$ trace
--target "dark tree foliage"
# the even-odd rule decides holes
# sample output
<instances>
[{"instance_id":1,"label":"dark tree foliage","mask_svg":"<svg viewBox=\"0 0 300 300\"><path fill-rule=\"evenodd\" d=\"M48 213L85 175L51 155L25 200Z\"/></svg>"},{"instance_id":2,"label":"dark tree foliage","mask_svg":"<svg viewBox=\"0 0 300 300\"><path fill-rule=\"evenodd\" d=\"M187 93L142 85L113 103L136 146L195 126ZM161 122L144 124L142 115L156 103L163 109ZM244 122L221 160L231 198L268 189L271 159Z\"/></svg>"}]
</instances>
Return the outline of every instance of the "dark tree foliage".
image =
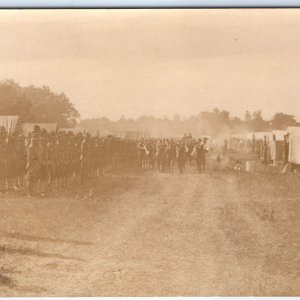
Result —
<instances>
[{"instance_id":1,"label":"dark tree foliage","mask_svg":"<svg viewBox=\"0 0 300 300\"><path fill-rule=\"evenodd\" d=\"M78 121L80 116L78 112L67 96L62 93L60 94L55 93L45 86L41 88L33 86L23 87L20 86L12 80L5 80L0 83L0 115L19 115L23 122L57 123L61 127L73 127Z\"/></svg>"},{"instance_id":2,"label":"dark tree foliage","mask_svg":"<svg viewBox=\"0 0 300 300\"><path fill-rule=\"evenodd\" d=\"M297 124L297 123L294 116L282 113L276 113L273 117L271 121L272 126L275 130L276 129L282 130L289 126L296 126Z\"/></svg>"},{"instance_id":3,"label":"dark tree foliage","mask_svg":"<svg viewBox=\"0 0 300 300\"><path fill-rule=\"evenodd\" d=\"M22 116L23 119L26 120L32 119L31 109L32 107L32 102L25 96L25 92L12 80L6 80L0 84L0 115L17 115Z\"/></svg>"},{"instance_id":4,"label":"dark tree foliage","mask_svg":"<svg viewBox=\"0 0 300 300\"><path fill-rule=\"evenodd\" d=\"M262 116L262 112L259 110L251 113L248 111L246 111L245 116L245 127L247 131L251 132L264 131L268 131L272 129L275 129L270 126L270 122L266 120L264 120Z\"/></svg>"}]
</instances>

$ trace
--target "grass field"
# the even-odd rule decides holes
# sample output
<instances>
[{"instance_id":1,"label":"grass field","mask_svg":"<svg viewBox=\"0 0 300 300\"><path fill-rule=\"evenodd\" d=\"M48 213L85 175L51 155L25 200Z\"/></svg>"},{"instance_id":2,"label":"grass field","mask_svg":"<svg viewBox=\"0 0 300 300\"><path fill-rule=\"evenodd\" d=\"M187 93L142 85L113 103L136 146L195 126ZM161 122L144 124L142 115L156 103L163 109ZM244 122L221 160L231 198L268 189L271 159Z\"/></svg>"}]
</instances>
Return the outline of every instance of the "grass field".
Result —
<instances>
[{"instance_id":1,"label":"grass field","mask_svg":"<svg viewBox=\"0 0 300 300\"><path fill-rule=\"evenodd\" d=\"M139 176L111 175L95 179L83 186L75 186L61 193L38 199L30 199L17 194L2 195L0 202L1 223L0 260L0 296L214 296L218 295L229 296L245 295L266 296L300 296L300 175L265 171L248 174L243 172L217 171L210 170L204 175L196 175L193 168L187 168L185 175L149 173Z\"/></svg>"}]
</instances>

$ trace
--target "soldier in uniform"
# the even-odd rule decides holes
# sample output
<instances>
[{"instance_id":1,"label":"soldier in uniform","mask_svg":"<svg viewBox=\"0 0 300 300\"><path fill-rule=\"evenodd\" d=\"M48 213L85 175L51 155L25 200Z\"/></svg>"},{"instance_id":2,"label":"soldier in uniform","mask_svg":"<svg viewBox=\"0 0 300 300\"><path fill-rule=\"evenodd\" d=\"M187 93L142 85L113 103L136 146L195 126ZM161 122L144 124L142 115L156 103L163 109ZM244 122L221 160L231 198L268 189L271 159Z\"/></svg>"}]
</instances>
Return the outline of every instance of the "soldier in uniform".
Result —
<instances>
[{"instance_id":1,"label":"soldier in uniform","mask_svg":"<svg viewBox=\"0 0 300 300\"><path fill-rule=\"evenodd\" d=\"M17 183L18 187L23 188L25 187L25 176L26 164L26 160L27 150L25 144L25 138L23 135L19 135L17 138L17 144L18 162L18 179Z\"/></svg>"},{"instance_id":2,"label":"soldier in uniform","mask_svg":"<svg viewBox=\"0 0 300 300\"><path fill-rule=\"evenodd\" d=\"M166 145L167 141L164 139L162 140L161 140L158 146L158 151L157 158L158 168L159 172L165 172L166 170L166 151L167 147Z\"/></svg>"},{"instance_id":3,"label":"soldier in uniform","mask_svg":"<svg viewBox=\"0 0 300 300\"><path fill-rule=\"evenodd\" d=\"M155 157L156 147L152 139L148 144L149 158L149 167L150 171L154 171L155 165Z\"/></svg>"},{"instance_id":4,"label":"soldier in uniform","mask_svg":"<svg viewBox=\"0 0 300 300\"><path fill-rule=\"evenodd\" d=\"M169 140L171 141L168 141L166 149L166 170L169 172L173 173L174 164L176 160L176 145L173 139Z\"/></svg>"},{"instance_id":5,"label":"soldier in uniform","mask_svg":"<svg viewBox=\"0 0 300 300\"><path fill-rule=\"evenodd\" d=\"M180 173L182 174L185 168L186 156L187 151L188 153L188 149L186 145L184 139L177 144L176 155L178 164L179 172Z\"/></svg>"},{"instance_id":6,"label":"soldier in uniform","mask_svg":"<svg viewBox=\"0 0 300 300\"><path fill-rule=\"evenodd\" d=\"M200 174L205 172L205 154L207 151L201 139L200 138L194 147L194 148L192 152L192 156L195 157L197 168L198 173Z\"/></svg>"},{"instance_id":7,"label":"soldier in uniform","mask_svg":"<svg viewBox=\"0 0 300 300\"><path fill-rule=\"evenodd\" d=\"M83 138L83 137L82 133L77 133L75 136L75 145L74 149L75 153L75 180L77 183L81 181L81 162L80 157L81 159L81 145Z\"/></svg>"},{"instance_id":8,"label":"soldier in uniform","mask_svg":"<svg viewBox=\"0 0 300 300\"><path fill-rule=\"evenodd\" d=\"M56 173L56 144L57 142L56 135L52 133L49 138L48 144L47 145L48 159L49 177L49 185L51 188L56 187L57 182L56 181L57 178Z\"/></svg>"},{"instance_id":9,"label":"soldier in uniform","mask_svg":"<svg viewBox=\"0 0 300 300\"><path fill-rule=\"evenodd\" d=\"M146 148L143 137L141 138L137 145L137 152L138 166L138 170L139 172L143 172L144 170L144 161L146 157Z\"/></svg>"},{"instance_id":10,"label":"soldier in uniform","mask_svg":"<svg viewBox=\"0 0 300 300\"><path fill-rule=\"evenodd\" d=\"M28 190L28 194L31 198L35 195L37 184L39 179L39 175L44 163L41 149L39 141L39 136L38 132L34 131L32 135L30 144L27 150L27 158L26 173L26 177Z\"/></svg>"},{"instance_id":11,"label":"soldier in uniform","mask_svg":"<svg viewBox=\"0 0 300 300\"><path fill-rule=\"evenodd\" d=\"M267 138L268 137L264 136L263 145L263 162L266 166L269 162L269 152Z\"/></svg>"},{"instance_id":12,"label":"soldier in uniform","mask_svg":"<svg viewBox=\"0 0 300 300\"><path fill-rule=\"evenodd\" d=\"M19 190L22 185L23 185L24 173L26 162L26 151L23 136L15 133L9 136L7 140L7 185L8 189L12 189Z\"/></svg>"},{"instance_id":13,"label":"soldier in uniform","mask_svg":"<svg viewBox=\"0 0 300 300\"><path fill-rule=\"evenodd\" d=\"M81 144L80 160L81 164L81 178L82 182L86 180L88 178L89 168L89 163L90 145L90 137L88 133L86 134L85 134L84 138Z\"/></svg>"},{"instance_id":14,"label":"soldier in uniform","mask_svg":"<svg viewBox=\"0 0 300 300\"><path fill-rule=\"evenodd\" d=\"M50 165L48 147L49 139L48 134L46 130L42 130L40 134L40 138L39 139L40 143L40 147L43 163L43 164L40 169L39 177L39 181L40 191L43 196L45 194L48 187L49 181L49 169Z\"/></svg>"},{"instance_id":15,"label":"soldier in uniform","mask_svg":"<svg viewBox=\"0 0 300 300\"><path fill-rule=\"evenodd\" d=\"M7 150L6 161L6 175L7 189L10 190L14 188L15 188L15 180L17 177L17 155L15 145L16 140L14 135L10 135L12 136L8 136L6 146Z\"/></svg>"},{"instance_id":16,"label":"soldier in uniform","mask_svg":"<svg viewBox=\"0 0 300 300\"><path fill-rule=\"evenodd\" d=\"M112 169L113 154L112 153L113 149L112 144L112 135L111 137L110 135L105 138L103 146L104 160L105 164L104 165L104 173L110 172Z\"/></svg>"},{"instance_id":17,"label":"soldier in uniform","mask_svg":"<svg viewBox=\"0 0 300 300\"><path fill-rule=\"evenodd\" d=\"M5 127L1 127L0 130L0 191L1 193L6 191L6 187L7 171L7 160L8 152L6 140L7 138L7 133L5 129Z\"/></svg>"}]
</instances>

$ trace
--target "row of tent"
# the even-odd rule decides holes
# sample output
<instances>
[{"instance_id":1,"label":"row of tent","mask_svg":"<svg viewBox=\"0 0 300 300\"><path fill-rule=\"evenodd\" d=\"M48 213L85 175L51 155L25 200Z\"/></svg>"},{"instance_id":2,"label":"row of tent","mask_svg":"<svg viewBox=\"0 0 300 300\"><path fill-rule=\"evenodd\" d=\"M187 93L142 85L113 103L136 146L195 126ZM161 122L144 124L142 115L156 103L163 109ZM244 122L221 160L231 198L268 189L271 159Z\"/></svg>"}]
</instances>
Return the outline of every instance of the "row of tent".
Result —
<instances>
[{"instance_id":1,"label":"row of tent","mask_svg":"<svg viewBox=\"0 0 300 300\"><path fill-rule=\"evenodd\" d=\"M12 135L13 133L17 131L21 132L26 135L30 132L32 132L35 125L39 125L40 128L45 130L50 133L54 133L58 131L63 132L72 132L75 134L79 133L83 133L89 132L93 136L100 136L100 132L99 129L87 129L78 127L76 128L58 128L57 123L19 123L19 116L0 116L0 126L5 128L8 135ZM101 135L111 135L131 140L137 140L141 138L146 138L150 137L150 133L146 131L130 131L118 132L110 133L112 132L101 131Z\"/></svg>"},{"instance_id":2,"label":"row of tent","mask_svg":"<svg viewBox=\"0 0 300 300\"><path fill-rule=\"evenodd\" d=\"M271 160L281 160L283 156L284 147L286 142L288 142L288 162L295 164L300 164L300 127L289 127L285 130L274 130L267 132L253 132L249 133L232 135L230 139L238 140L245 149L250 146L251 148L251 142L256 141L266 141L269 147L270 151L270 156Z\"/></svg>"},{"instance_id":3,"label":"row of tent","mask_svg":"<svg viewBox=\"0 0 300 300\"><path fill-rule=\"evenodd\" d=\"M235 138L243 140L251 140L254 138L257 140L262 140L266 137L267 140L272 140L274 139L280 141L284 141L284 137L288 132L288 130L273 130L271 131L251 132L250 133L238 134L231 135L232 138ZM300 130L300 127L288 127L291 128L299 128Z\"/></svg>"}]
</instances>

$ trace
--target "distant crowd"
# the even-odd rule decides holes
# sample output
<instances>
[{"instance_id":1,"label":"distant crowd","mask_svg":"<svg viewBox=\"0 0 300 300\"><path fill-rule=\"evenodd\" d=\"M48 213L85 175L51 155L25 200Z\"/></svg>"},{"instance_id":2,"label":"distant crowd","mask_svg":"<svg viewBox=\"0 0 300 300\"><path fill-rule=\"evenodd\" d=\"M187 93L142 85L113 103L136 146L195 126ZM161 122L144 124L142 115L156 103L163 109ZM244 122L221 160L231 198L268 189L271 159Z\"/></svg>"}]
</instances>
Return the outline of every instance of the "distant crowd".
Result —
<instances>
[{"instance_id":1,"label":"distant crowd","mask_svg":"<svg viewBox=\"0 0 300 300\"><path fill-rule=\"evenodd\" d=\"M137 147L138 168L140 172L151 171L155 170L160 172L173 173L176 166L179 173L183 173L187 163L192 164L194 161L198 172L200 174L205 172L205 156L208 151L207 143L208 137L203 137L198 139L194 139L191 134L185 134L182 138L176 139L142 139L138 142Z\"/></svg>"}]
</instances>

